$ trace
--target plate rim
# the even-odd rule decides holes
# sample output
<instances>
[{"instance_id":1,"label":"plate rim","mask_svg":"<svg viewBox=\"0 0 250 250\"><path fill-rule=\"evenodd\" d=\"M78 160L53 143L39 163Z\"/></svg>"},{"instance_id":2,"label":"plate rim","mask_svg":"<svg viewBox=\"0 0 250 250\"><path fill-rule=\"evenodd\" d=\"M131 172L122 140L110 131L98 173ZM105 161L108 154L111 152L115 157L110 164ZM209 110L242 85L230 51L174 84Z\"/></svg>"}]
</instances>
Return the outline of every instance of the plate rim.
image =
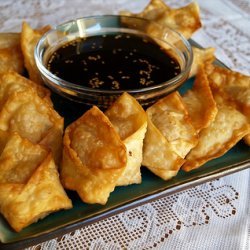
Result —
<instances>
[{"instance_id":1,"label":"plate rim","mask_svg":"<svg viewBox=\"0 0 250 250\"><path fill-rule=\"evenodd\" d=\"M173 186L165 189L159 192L157 191L151 194L146 194L143 196L138 198L131 202L129 201L125 203L114 208L111 208L104 212L101 212L96 215L62 227L60 227L52 231L47 232L45 231L38 235L34 235L28 238L8 243L0 242L0 248L4 250L5 249L19 249L28 247L33 246L42 242L56 238L85 226L88 226L96 222L106 219L110 217L129 210L145 204L185 190L215 179L235 173L246 169L250 168L250 159L248 159L243 161L228 165L221 169L221 168L210 173L194 178L190 182L190 180L181 184L173 184Z\"/></svg>"}]
</instances>

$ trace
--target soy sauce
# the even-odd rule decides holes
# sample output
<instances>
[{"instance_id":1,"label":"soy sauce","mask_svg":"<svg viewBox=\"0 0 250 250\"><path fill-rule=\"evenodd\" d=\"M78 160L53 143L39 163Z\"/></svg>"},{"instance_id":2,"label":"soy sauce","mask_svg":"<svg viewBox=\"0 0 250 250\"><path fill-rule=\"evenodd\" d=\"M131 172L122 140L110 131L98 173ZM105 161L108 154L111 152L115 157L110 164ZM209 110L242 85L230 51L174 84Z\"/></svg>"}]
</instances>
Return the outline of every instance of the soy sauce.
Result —
<instances>
[{"instance_id":1,"label":"soy sauce","mask_svg":"<svg viewBox=\"0 0 250 250\"><path fill-rule=\"evenodd\" d=\"M163 48L152 39L148 37L125 33L117 33L113 34L93 36L84 38L80 38L65 44L53 53L49 59L47 66L49 71L61 78L72 83L92 88L105 90L110 89L114 90L119 89L126 90L143 88L153 86L167 81L180 73L180 66L176 59L174 58Z\"/></svg>"}]
</instances>

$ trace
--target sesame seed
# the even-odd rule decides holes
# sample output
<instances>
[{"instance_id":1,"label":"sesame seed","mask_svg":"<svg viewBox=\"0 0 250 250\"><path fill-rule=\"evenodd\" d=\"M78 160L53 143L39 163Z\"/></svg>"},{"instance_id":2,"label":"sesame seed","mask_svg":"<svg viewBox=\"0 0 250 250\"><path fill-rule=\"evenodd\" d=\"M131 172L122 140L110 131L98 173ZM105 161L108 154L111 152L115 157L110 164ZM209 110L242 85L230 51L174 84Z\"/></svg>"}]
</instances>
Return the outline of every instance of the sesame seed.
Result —
<instances>
[{"instance_id":1,"label":"sesame seed","mask_svg":"<svg viewBox=\"0 0 250 250\"><path fill-rule=\"evenodd\" d=\"M88 59L94 61L98 60L97 59L96 57L92 56L88 56Z\"/></svg>"},{"instance_id":2,"label":"sesame seed","mask_svg":"<svg viewBox=\"0 0 250 250\"><path fill-rule=\"evenodd\" d=\"M145 85L148 86L154 83L154 81L150 80L152 81L147 81Z\"/></svg>"},{"instance_id":3,"label":"sesame seed","mask_svg":"<svg viewBox=\"0 0 250 250\"><path fill-rule=\"evenodd\" d=\"M146 81L146 79L144 78L140 78L140 83L141 85L145 85Z\"/></svg>"},{"instance_id":4,"label":"sesame seed","mask_svg":"<svg viewBox=\"0 0 250 250\"><path fill-rule=\"evenodd\" d=\"M123 76L120 78L125 79L130 79L130 76Z\"/></svg>"},{"instance_id":5,"label":"sesame seed","mask_svg":"<svg viewBox=\"0 0 250 250\"><path fill-rule=\"evenodd\" d=\"M119 86L119 82L117 81L112 81L112 89L119 89L120 87Z\"/></svg>"},{"instance_id":6,"label":"sesame seed","mask_svg":"<svg viewBox=\"0 0 250 250\"><path fill-rule=\"evenodd\" d=\"M92 78L89 82L89 85L93 88L99 88L100 86L104 84L104 82L99 80L99 78L97 77Z\"/></svg>"},{"instance_id":7,"label":"sesame seed","mask_svg":"<svg viewBox=\"0 0 250 250\"><path fill-rule=\"evenodd\" d=\"M65 62L66 64L73 63L73 60L65 60Z\"/></svg>"},{"instance_id":8,"label":"sesame seed","mask_svg":"<svg viewBox=\"0 0 250 250\"><path fill-rule=\"evenodd\" d=\"M87 62L84 60L80 61L85 65L87 65Z\"/></svg>"}]
</instances>

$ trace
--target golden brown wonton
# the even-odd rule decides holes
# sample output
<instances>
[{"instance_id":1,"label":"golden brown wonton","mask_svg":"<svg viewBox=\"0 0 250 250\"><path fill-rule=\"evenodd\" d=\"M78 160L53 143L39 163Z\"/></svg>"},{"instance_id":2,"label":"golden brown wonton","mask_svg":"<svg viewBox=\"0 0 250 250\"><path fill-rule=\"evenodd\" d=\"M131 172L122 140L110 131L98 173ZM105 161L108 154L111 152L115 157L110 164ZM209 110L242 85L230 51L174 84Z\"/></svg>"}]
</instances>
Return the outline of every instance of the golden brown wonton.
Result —
<instances>
[{"instance_id":1,"label":"golden brown wonton","mask_svg":"<svg viewBox=\"0 0 250 250\"><path fill-rule=\"evenodd\" d=\"M147 112L150 116L153 123L167 140L171 145L174 151L180 156L184 159L187 154L197 143L197 135L190 118L186 108L179 93L175 91L160 100L149 108Z\"/></svg>"},{"instance_id":2,"label":"golden brown wonton","mask_svg":"<svg viewBox=\"0 0 250 250\"><path fill-rule=\"evenodd\" d=\"M77 191L82 200L87 203L94 203L105 204L110 194L114 189L118 180L125 168L127 161L126 152L126 148L115 129L107 117L95 106L66 128L63 142L64 146L63 151L63 158L61 166L61 179L64 186L66 188Z\"/></svg>"},{"instance_id":3,"label":"golden brown wonton","mask_svg":"<svg viewBox=\"0 0 250 250\"><path fill-rule=\"evenodd\" d=\"M27 91L25 92L17 92L12 94L5 102L0 111L0 129L5 131L12 132L17 132L21 136L28 139L34 143L40 143L48 148L52 151L55 158L56 163L60 161L61 149L62 148L58 149L58 145L56 149L53 146L56 141L60 146L61 144L63 129L63 118L59 116L57 112L45 101L32 91ZM52 129L55 133L51 134ZM44 142L48 142L47 144Z\"/></svg>"},{"instance_id":4,"label":"golden brown wonton","mask_svg":"<svg viewBox=\"0 0 250 250\"><path fill-rule=\"evenodd\" d=\"M32 144L29 140L21 138L17 133L9 133L9 137L7 141L5 141L5 145L3 150L0 156L0 183L26 183L32 175L35 170L42 162L47 155L48 154L47 150L43 148L39 145ZM4 131L1 131L1 134L8 133Z\"/></svg>"},{"instance_id":5,"label":"golden brown wonton","mask_svg":"<svg viewBox=\"0 0 250 250\"><path fill-rule=\"evenodd\" d=\"M20 34L14 33L0 33L0 74L10 70L15 71L19 73L23 73L24 69L23 57L20 45Z\"/></svg>"},{"instance_id":6,"label":"golden brown wonton","mask_svg":"<svg viewBox=\"0 0 250 250\"><path fill-rule=\"evenodd\" d=\"M1 172L6 171L5 180L1 179L0 184L0 211L4 216L15 231L19 232L24 228L51 213L63 209L68 209L72 207L72 204L70 200L67 196L60 182L57 170L51 154L44 154L44 151L41 147L41 152L39 155L39 146L32 146L28 140L23 140L17 134L11 138L2 154L0 164ZM10 165L10 161L15 165ZM18 145L18 149L14 147ZM0 177L3 177L2 172ZM22 171L24 167L24 173Z\"/></svg>"},{"instance_id":7,"label":"golden brown wonton","mask_svg":"<svg viewBox=\"0 0 250 250\"><path fill-rule=\"evenodd\" d=\"M192 77L196 75L200 64L211 64L215 59L215 48L210 47L208 48L204 48L202 49L192 46L193 54L193 60L190 72L189 77Z\"/></svg>"},{"instance_id":8,"label":"golden brown wonton","mask_svg":"<svg viewBox=\"0 0 250 250\"><path fill-rule=\"evenodd\" d=\"M143 160L142 165L146 166L151 172L165 180L170 179L177 174L180 168L184 161L177 153L175 153L171 145L152 122L149 116L148 119L148 125L143 147Z\"/></svg>"},{"instance_id":9,"label":"golden brown wonton","mask_svg":"<svg viewBox=\"0 0 250 250\"><path fill-rule=\"evenodd\" d=\"M2 49L7 48L11 48L19 45L20 47L20 34L18 33L0 33L0 48Z\"/></svg>"},{"instance_id":10,"label":"golden brown wonton","mask_svg":"<svg viewBox=\"0 0 250 250\"><path fill-rule=\"evenodd\" d=\"M244 75L234 71L211 64L206 64L206 71L208 75L209 82L212 88L217 91L227 99L234 103L237 107L248 119L250 124L250 76ZM244 138L245 142L250 146L250 135L246 135Z\"/></svg>"},{"instance_id":11,"label":"golden brown wonton","mask_svg":"<svg viewBox=\"0 0 250 250\"><path fill-rule=\"evenodd\" d=\"M193 87L189 90L183 95L183 100L186 106L191 119L193 125L197 132L198 133L204 128L208 127L215 118L217 111L217 107L211 91L205 70L203 65L200 65Z\"/></svg>"},{"instance_id":12,"label":"golden brown wonton","mask_svg":"<svg viewBox=\"0 0 250 250\"><path fill-rule=\"evenodd\" d=\"M125 92L123 95L121 95L105 113L115 128L126 147L127 151L127 164L125 169L121 176L117 181L117 185L127 185L137 183L141 183L141 174L140 169L142 161L142 154L143 140L146 132L147 124L147 117L145 112L141 106L136 100L135 98Z\"/></svg>"},{"instance_id":13,"label":"golden brown wonton","mask_svg":"<svg viewBox=\"0 0 250 250\"><path fill-rule=\"evenodd\" d=\"M199 5L195 2L191 3L181 8L175 9L171 8L165 4L163 0L151 0L150 2L142 12L138 14L134 14L127 12L120 12L125 15L129 15L141 17L146 19L154 21L164 26L167 26L178 31L187 38L190 38L195 31L201 27L199 12Z\"/></svg>"},{"instance_id":14,"label":"golden brown wonton","mask_svg":"<svg viewBox=\"0 0 250 250\"><path fill-rule=\"evenodd\" d=\"M10 136L10 133L6 131L0 130L0 156Z\"/></svg>"},{"instance_id":15,"label":"golden brown wonton","mask_svg":"<svg viewBox=\"0 0 250 250\"><path fill-rule=\"evenodd\" d=\"M160 100L147 109L148 121L148 127L144 142L143 161L143 165L150 169L151 171L165 180L169 179L176 175L184 161L186 155L197 143L197 137L195 129L192 125L187 111L178 92L174 92Z\"/></svg>"},{"instance_id":16,"label":"golden brown wonton","mask_svg":"<svg viewBox=\"0 0 250 250\"><path fill-rule=\"evenodd\" d=\"M34 91L40 97L45 100L52 105L52 103L50 99L50 91L46 88L36 84L28 79L18 74L19 73L9 71L0 76L0 109L6 101L13 93L29 91Z\"/></svg>"},{"instance_id":17,"label":"golden brown wonton","mask_svg":"<svg viewBox=\"0 0 250 250\"><path fill-rule=\"evenodd\" d=\"M50 26L46 26L38 30L33 30L25 21L22 26L21 37L21 46L22 52L24 56L24 63L27 70L29 74L29 78L33 81L38 84L43 84L43 81L38 70L35 62L34 53L35 47L37 43L44 33L48 31L50 28Z\"/></svg>"},{"instance_id":18,"label":"golden brown wonton","mask_svg":"<svg viewBox=\"0 0 250 250\"><path fill-rule=\"evenodd\" d=\"M208 161L215 158L219 157L225 153L230 149L250 131L250 126L245 116L227 102L223 97L216 93L213 93L217 104L218 112L216 116L214 121L206 128L201 131L199 135L199 141L196 147L192 149L186 158L186 161L182 167L183 170L188 171L199 167L204 164Z\"/></svg>"}]
</instances>

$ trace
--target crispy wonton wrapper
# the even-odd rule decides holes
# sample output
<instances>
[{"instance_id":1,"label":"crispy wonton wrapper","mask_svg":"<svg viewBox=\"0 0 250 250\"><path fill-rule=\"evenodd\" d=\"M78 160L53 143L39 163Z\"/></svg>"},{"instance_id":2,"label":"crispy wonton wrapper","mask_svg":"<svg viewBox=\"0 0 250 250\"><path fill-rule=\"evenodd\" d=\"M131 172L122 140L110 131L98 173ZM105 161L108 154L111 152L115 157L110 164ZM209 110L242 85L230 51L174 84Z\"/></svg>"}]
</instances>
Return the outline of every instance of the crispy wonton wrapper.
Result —
<instances>
[{"instance_id":1,"label":"crispy wonton wrapper","mask_svg":"<svg viewBox=\"0 0 250 250\"><path fill-rule=\"evenodd\" d=\"M29 78L33 81L38 84L43 84L43 81L37 68L35 61L34 54L34 50L37 43L44 33L46 33L50 28L50 26L45 26L42 28L38 30L34 30L25 22L23 22L21 34L21 47L24 57L24 63L27 70L29 74Z\"/></svg>"},{"instance_id":2,"label":"crispy wonton wrapper","mask_svg":"<svg viewBox=\"0 0 250 250\"><path fill-rule=\"evenodd\" d=\"M0 183L26 183L33 173L37 167L41 164L44 159L48 154L48 151L44 148L43 148L38 144L32 144L29 140L21 138L17 133L9 133L5 131L0 131L0 135L8 134L9 138L5 141L5 145L1 153L0 160Z\"/></svg>"},{"instance_id":3,"label":"crispy wonton wrapper","mask_svg":"<svg viewBox=\"0 0 250 250\"><path fill-rule=\"evenodd\" d=\"M173 177L177 174L180 168L184 161L179 155L175 153L170 144L157 128L148 117L148 125L146 135L144 140L143 153L143 160L142 165L146 166L151 172L165 180L171 179Z\"/></svg>"},{"instance_id":4,"label":"crispy wonton wrapper","mask_svg":"<svg viewBox=\"0 0 250 250\"><path fill-rule=\"evenodd\" d=\"M221 156L227 152L230 149L247 134L250 132L250 126L248 122L246 117L233 106L229 103L224 100L222 96L213 93L217 104L218 112L214 121L210 125L210 126L202 130L199 135L199 141L196 147L192 149L186 158L186 161L182 167L183 170L188 171L195 169L201 166L210 160Z\"/></svg>"},{"instance_id":5,"label":"crispy wonton wrapper","mask_svg":"<svg viewBox=\"0 0 250 250\"><path fill-rule=\"evenodd\" d=\"M0 129L0 157L2 152L3 151L8 140L10 136L10 133L6 131L4 131Z\"/></svg>"},{"instance_id":6,"label":"crispy wonton wrapper","mask_svg":"<svg viewBox=\"0 0 250 250\"><path fill-rule=\"evenodd\" d=\"M185 103L193 125L197 132L198 133L204 128L208 127L214 120L217 113L217 107L210 88L206 73L202 64L201 64L197 73L193 87L189 90L183 95L183 102Z\"/></svg>"},{"instance_id":7,"label":"crispy wonton wrapper","mask_svg":"<svg viewBox=\"0 0 250 250\"><path fill-rule=\"evenodd\" d=\"M72 208L72 204L70 200L67 196L60 182L58 172L51 154L47 154L49 153L39 145L33 145L30 141L23 139L16 133L10 137L0 157L0 211L10 224L13 229L18 232L24 228L51 213L59 210Z\"/></svg>"},{"instance_id":8,"label":"crispy wonton wrapper","mask_svg":"<svg viewBox=\"0 0 250 250\"><path fill-rule=\"evenodd\" d=\"M19 45L20 47L20 34L18 33L0 33L0 48L2 49L6 48L10 48L15 47Z\"/></svg>"},{"instance_id":9,"label":"crispy wonton wrapper","mask_svg":"<svg viewBox=\"0 0 250 250\"><path fill-rule=\"evenodd\" d=\"M142 12L138 14L134 14L124 11L120 13L124 15L129 15L141 17L150 20L154 21L164 26L169 27L178 31L187 38L190 38L193 33L201 27L199 12L199 5L195 2L191 3L186 6L177 9L173 9L168 6L161 0L151 0L150 2Z\"/></svg>"},{"instance_id":10,"label":"crispy wonton wrapper","mask_svg":"<svg viewBox=\"0 0 250 250\"><path fill-rule=\"evenodd\" d=\"M32 143L40 143L51 150L53 154L56 164L58 164L61 156L62 135L63 131L63 119L47 102L40 98L37 94L32 91L28 91L24 92L20 92L14 93L7 99L2 108L0 112L0 129L6 131L13 132L17 132L21 137L29 139ZM55 148L54 145L58 145ZM53 131L53 134L50 133Z\"/></svg>"},{"instance_id":11,"label":"crispy wonton wrapper","mask_svg":"<svg viewBox=\"0 0 250 250\"><path fill-rule=\"evenodd\" d=\"M127 164L125 169L120 178L118 179L117 184L119 186L124 185L135 184L141 183L141 174L140 169L142 161L142 156L143 140L146 132L147 124L147 118L146 113L138 102L132 96L127 93L122 94L105 113L115 128L126 147L127 151Z\"/></svg>"},{"instance_id":12,"label":"crispy wonton wrapper","mask_svg":"<svg viewBox=\"0 0 250 250\"><path fill-rule=\"evenodd\" d=\"M61 179L64 186L66 188L77 191L82 200L87 203L94 203L105 204L107 201L110 194L114 189L118 180L125 168L127 160L126 153L126 148L115 129L107 117L95 106L66 128L63 142L64 146L63 151L63 158L61 166Z\"/></svg>"},{"instance_id":13,"label":"crispy wonton wrapper","mask_svg":"<svg viewBox=\"0 0 250 250\"><path fill-rule=\"evenodd\" d=\"M185 162L184 158L189 151L197 144L197 137L195 129L192 125L186 109L178 92L175 92L163 98L149 108L147 109L148 121L148 127L144 142L143 165L150 169L154 173L162 178L162 179L167 180L171 178L177 174L181 166Z\"/></svg>"},{"instance_id":14,"label":"crispy wonton wrapper","mask_svg":"<svg viewBox=\"0 0 250 250\"><path fill-rule=\"evenodd\" d=\"M23 73L24 69L23 57L20 45L20 34L16 33L0 33L0 74L2 74L7 71L12 70L10 71L15 71L19 73Z\"/></svg>"},{"instance_id":15,"label":"crispy wonton wrapper","mask_svg":"<svg viewBox=\"0 0 250 250\"><path fill-rule=\"evenodd\" d=\"M0 109L6 101L13 93L29 91L30 90L35 92L40 97L45 100L50 104L53 105L51 100L50 97L50 91L46 88L37 84L22 76L15 72L13 72L9 71L0 76Z\"/></svg>"},{"instance_id":16,"label":"crispy wonton wrapper","mask_svg":"<svg viewBox=\"0 0 250 250\"><path fill-rule=\"evenodd\" d=\"M184 158L191 149L197 144L198 140L196 132L192 124L187 110L182 100L182 98L177 91L176 91L163 98L153 105L147 110L147 113L150 114L151 120L158 129L171 145L174 151L180 156Z\"/></svg>"},{"instance_id":17,"label":"crispy wonton wrapper","mask_svg":"<svg viewBox=\"0 0 250 250\"><path fill-rule=\"evenodd\" d=\"M235 103L238 109L248 118L248 122L250 123L250 76L244 75L234 71L211 64L206 64L206 71L208 75L209 82L212 88L221 93L222 95L226 95L226 98ZM250 145L250 134L244 137L246 144Z\"/></svg>"},{"instance_id":18,"label":"crispy wonton wrapper","mask_svg":"<svg viewBox=\"0 0 250 250\"><path fill-rule=\"evenodd\" d=\"M190 78L196 75L199 67L199 65L204 64L212 63L215 59L215 48L210 47L208 48L204 48L202 49L192 46L193 54L193 61L190 72L189 77Z\"/></svg>"}]
</instances>

